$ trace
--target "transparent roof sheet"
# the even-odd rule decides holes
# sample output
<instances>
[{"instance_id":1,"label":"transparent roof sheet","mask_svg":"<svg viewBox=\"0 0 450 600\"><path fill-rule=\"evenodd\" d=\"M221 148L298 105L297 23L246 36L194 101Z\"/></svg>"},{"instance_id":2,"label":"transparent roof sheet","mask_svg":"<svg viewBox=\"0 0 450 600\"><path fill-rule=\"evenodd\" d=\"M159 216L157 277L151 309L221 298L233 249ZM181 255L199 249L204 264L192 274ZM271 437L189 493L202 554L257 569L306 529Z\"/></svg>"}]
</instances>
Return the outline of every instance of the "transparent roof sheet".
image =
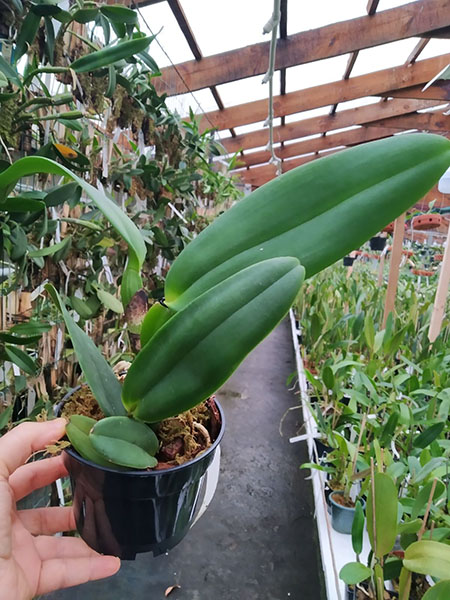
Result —
<instances>
[{"instance_id":1,"label":"transparent roof sheet","mask_svg":"<svg viewBox=\"0 0 450 600\"><path fill-rule=\"evenodd\" d=\"M288 35L311 29L322 27L330 24L365 15L366 6L366 2L358 1L348 1L341 2L334 0L316 0L313 2L288 2Z\"/></svg>"},{"instance_id":2,"label":"transparent roof sheet","mask_svg":"<svg viewBox=\"0 0 450 600\"><path fill-rule=\"evenodd\" d=\"M273 9L273 0L259 0L255 1L231 0L224 2L216 0L181 0L181 5L189 22L196 40L204 56L212 55L256 43L269 41L270 37L262 33L263 27L270 17Z\"/></svg>"},{"instance_id":3,"label":"transparent roof sheet","mask_svg":"<svg viewBox=\"0 0 450 600\"><path fill-rule=\"evenodd\" d=\"M270 40L270 35L263 35L262 29L272 14L274 0L178 0L202 54L206 57ZM158 34L157 41L152 42L149 52L161 68L195 59L168 2L161 1L139 10L145 21L142 25L142 30ZM367 15L367 0L315 0L309 3L291 0L287 5L287 36ZM346 54L286 69L286 93L304 90L313 87L342 80L350 55ZM350 77L363 75L405 64L409 56L421 39L416 37L360 50ZM260 100L268 100L269 86L262 84L263 74L215 86L225 108ZM192 94L188 93L166 99L168 105L182 116L187 116L190 106L197 115L217 110L218 106L210 89L203 89ZM450 52L449 40L432 38L420 54L418 61L424 60ZM332 106L328 105L316 109L296 113L285 117L286 124L328 114ZM337 112L380 102L380 98L368 96L337 104ZM419 0L379 0L377 13ZM233 128L237 135L262 130L265 124L261 121ZM276 71L273 82L275 97L281 93L280 73ZM286 147L301 140L312 139L322 134L317 134L285 142ZM223 141L231 135L228 129L217 134ZM262 151L264 147L245 150L245 154ZM357 126L331 131L330 136ZM274 122L275 128L282 123L278 117ZM269 131L265 128L268 140Z\"/></svg>"},{"instance_id":4,"label":"transparent roof sheet","mask_svg":"<svg viewBox=\"0 0 450 600\"><path fill-rule=\"evenodd\" d=\"M348 55L344 55L322 60L297 66L286 69L286 91L290 92L315 86L335 81L341 79L347 65Z\"/></svg>"},{"instance_id":5,"label":"transparent roof sheet","mask_svg":"<svg viewBox=\"0 0 450 600\"><path fill-rule=\"evenodd\" d=\"M350 76L354 77L404 64L417 43L416 38L410 38L398 41L366 49L360 51Z\"/></svg>"},{"instance_id":6,"label":"transparent roof sheet","mask_svg":"<svg viewBox=\"0 0 450 600\"><path fill-rule=\"evenodd\" d=\"M144 7L139 9L142 18L140 18L142 30L147 33L158 34L157 39L152 42L149 48L149 52L160 68L170 66L171 61L174 64L194 59L194 57L178 24L169 6L166 2L162 2L155 5Z\"/></svg>"},{"instance_id":7,"label":"transparent roof sheet","mask_svg":"<svg viewBox=\"0 0 450 600\"><path fill-rule=\"evenodd\" d=\"M263 99L267 99L269 94L269 86L266 84L262 84L263 76L260 75L248 78L216 86L222 100L226 107ZM273 83L274 91L274 95L280 94L280 76L275 72Z\"/></svg>"},{"instance_id":8,"label":"transparent roof sheet","mask_svg":"<svg viewBox=\"0 0 450 600\"><path fill-rule=\"evenodd\" d=\"M430 39L430 40L420 55L419 60L429 58L443 54L450 53L450 41L447 39Z\"/></svg>"},{"instance_id":9,"label":"transparent roof sheet","mask_svg":"<svg viewBox=\"0 0 450 600\"><path fill-rule=\"evenodd\" d=\"M183 116L189 114L189 108L191 107L195 114L212 111L217 109L217 105L210 89L203 89L195 92L174 96L168 97L166 101L169 108L176 111L179 115Z\"/></svg>"}]
</instances>

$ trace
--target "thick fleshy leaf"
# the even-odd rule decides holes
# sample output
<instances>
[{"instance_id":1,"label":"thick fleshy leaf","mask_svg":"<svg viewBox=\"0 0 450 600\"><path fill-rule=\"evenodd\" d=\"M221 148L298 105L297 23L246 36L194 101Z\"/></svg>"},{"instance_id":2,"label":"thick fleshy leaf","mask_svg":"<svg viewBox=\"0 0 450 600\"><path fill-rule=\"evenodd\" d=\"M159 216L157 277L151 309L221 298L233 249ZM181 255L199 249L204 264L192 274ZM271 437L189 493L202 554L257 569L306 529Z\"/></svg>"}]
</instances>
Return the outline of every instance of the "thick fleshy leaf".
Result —
<instances>
[{"instance_id":1,"label":"thick fleshy leaf","mask_svg":"<svg viewBox=\"0 0 450 600\"><path fill-rule=\"evenodd\" d=\"M137 12L131 9L126 7L119 4L113 5L105 5L100 7L101 13L111 21L116 22L128 24L132 24L137 23L138 19Z\"/></svg>"},{"instance_id":2,"label":"thick fleshy leaf","mask_svg":"<svg viewBox=\"0 0 450 600\"><path fill-rule=\"evenodd\" d=\"M45 247L41 249L29 252L29 256L33 258L37 257L52 256L58 252L65 249L69 244L70 246L72 240L71 236L67 236L62 240L54 245Z\"/></svg>"},{"instance_id":3,"label":"thick fleshy leaf","mask_svg":"<svg viewBox=\"0 0 450 600\"><path fill-rule=\"evenodd\" d=\"M394 545L397 533L398 497L397 489L393 481L389 475L377 472L374 476L374 485L375 495L372 494L372 485L369 485L369 491L366 508L366 521L368 533L372 548L376 557L380 558L392 550ZM375 515L372 507L375 506ZM374 533L374 520L375 522L375 536Z\"/></svg>"},{"instance_id":4,"label":"thick fleshy leaf","mask_svg":"<svg viewBox=\"0 0 450 600\"><path fill-rule=\"evenodd\" d=\"M153 457L159 449L158 438L151 428L145 424L128 417L116 416L118 417L110 417L103 419L96 423L91 432L91 436L103 436L126 441L140 447Z\"/></svg>"},{"instance_id":5,"label":"thick fleshy leaf","mask_svg":"<svg viewBox=\"0 0 450 600\"><path fill-rule=\"evenodd\" d=\"M84 458L93 462L98 465L112 467L111 463L104 458L101 454L96 451L91 442L89 437L89 433L97 421L89 417L82 415L72 415L66 427L66 433L74 449Z\"/></svg>"},{"instance_id":6,"label":"thick fleshy leaf","mask_svg":"<svg viewBox=\"0 0 450 600\"><path fill-rule=\"evenodd\" d=\"M121 391L121 387L112 369L92 340L75 322L66 308L61 298L55 288L48 283L45 288L56 306L60 311L63 317L80 365L87 382L99 405L105 415L110 416L127 414L120 399Z\"/></svg>"},{"instance_id":7,"label":"thick fleshy leaf","mask_svg":"<svg viewBox=\"0 0 450 600\"><path fill-rule=\"evenodd\" d=\"M305 268L307 277L311 276L355 249L424 196L450 165L450 141L441 136L425 134L407 134L364 144L309 163L292 170L263 185L218 218L184 249L174 262L167 276L165 292L167 304L177 311L205 291L248 265L276 256L295 256Z\"/></svg>"},{"instance_id":8,"label":"thick fleshy leaf","mask_svg":"<svg viewBox=\"0 0 450 600\"><path fill-rule=\"evenodd\" d=\"M111 310L119 314L123 314L124 310L122 303L115 296L108 292L100 288L96 289L97 296L100 301L106 308Z\"/></svg>"},{"instance_id":9,"label":"thick fleshy leaf","mask_svg":"<svg viewBox=\"0 0 450 600\"><path fill-rule=\"evenodd\" d=\"M370 568L358 562L347 563L339 572L339 577L348 585L354 585L366 580L372 576L373 572Z\"/></svg>"},{"instance_id":10,"label":"thick fleshy leaf","mask_svg":"<svg viewBox=\"0 0 450 600\"><path fill-rule=\"evenodd\" d=\"M443 431L445 424L444 422L440 422L432 425L423 431L417 436L413 439L413 445L414 447L423 449L430 445L441 433Z\"/></svg>"},{"instance_id":11,"label":"thick fleshy leaf","mask_svg":"<svg viewBox=\"0 0 450 600\"><path fill-rule=\"evenodd\" d=\"M288 311L298 292L304 276L304 270L295 258L285 257L261 262L241 271L207 292L174 316L161 327L139 353L131 366L125 379L122 398L126 407L139 421L156 422L190 409L206 398L220 387L238 366L249 352L278 324Z\"/></svg>"},{"instance_id":12,"label":"thick fleshy leaf","mask_svg":"<svg viewBox=\"0 0 450 600\"><path fill-rule=\"evenodd\" d=\"M412 543L405 551L404 560L404 567L413 572L442 579L448 578L450 573L450 546L444 543L430 540L423 540Z\"/></svg>"},{"instance_id":13,"label":"thick fleshy leaf","mask_svg":"<svg viewBox=\"0 0 450 600\"><path fill-rule=\"evenodd\" d=\"M71 68L77 73L92 71L111 65L123 59L126 59L146 49L154 37L142 37L134 39L120 42L115 45L88 54L77 59L71 64Z\"/></svg>"},{"instance_id":14,"label":"thick fleshy leaf","mask_svg":"<svg viewBox=\"0 0 450 600\"><path fill-rule=\"evenodd\" d=\"M446 579L448 580L443 580L439 582L428 590L423 596L422 600L448 600L450 597L450 579Z\"/></svg>"},{"instance_id":15,"label":"thick fleshy leaf","mask_svg":"<svg viewBox=\"0 0 450 600\"><path fill-rule=\"evenodd\" d=\"M37 366L33 359L24 351L14 346L10 345L5 345L4 349L10 361L17 365L21 369L27 373L31 375L35 375L37 370Z\"/></svg>"},{"instance_id":16,"label":"thick fleshy leaf","mask_svg":"<svg viewBox=\"0 0 450 600\"><path fill-rule=\"evenodd\" d=\"M365 521L364 510L360 500L357 500L355 507L355 511L352 525L352 529L351 533L352 537L352 546L355 553L359 555L362 551L363 541L363 537L364 525Z\"/></svg>"}]
</instances>

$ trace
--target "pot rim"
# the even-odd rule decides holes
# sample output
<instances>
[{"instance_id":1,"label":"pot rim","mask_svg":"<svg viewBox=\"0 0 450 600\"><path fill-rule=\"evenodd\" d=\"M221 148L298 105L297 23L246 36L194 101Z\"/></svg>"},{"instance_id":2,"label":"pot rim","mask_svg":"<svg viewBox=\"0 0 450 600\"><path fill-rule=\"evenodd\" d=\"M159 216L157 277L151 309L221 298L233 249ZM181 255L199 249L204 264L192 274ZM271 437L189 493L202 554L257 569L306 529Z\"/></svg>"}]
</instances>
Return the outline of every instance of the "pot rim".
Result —
<instances>
[{"instance_id":1,"label":"pot rim","mask_svg":"<svg viewBox=\"0 0 450 600\"><path fill-rule=\"evenodd\" d=\"M220 443L223 437L225 429L225 418L223 409L219 401L215 398L214 400L219 411L221 419L221 426L217 437L209 448L198 455L193 459L185 463L162 470L120 470L99 465L81 456L72 446L63 450L78 461L87 466L93 467L103 471L114 473L118 475L148 477L159 477L167 473L173 473L192 466L198 462L202 461L205 457L215 450ZM78 385L67 392L63 398L54 407L54 412L56 416L60 409L73 393L80 389L82 385Z\"/></svg>"},{"instance_id":2,"label":"pot rim","mask_svg":"<svg viewBox=\"0 0 450 600\"><path fill-rule=\"evenodd\" d=\"M348 511L354 511L356 506L352 507L346 507L336 502L333 498L334 494L343 495L344 492L341 490L333 490L329 496L329 500L337 507L343 510ZM364 508L365 503L362 499L359 499L363 506Z\"/></svg>"}]
</instances>

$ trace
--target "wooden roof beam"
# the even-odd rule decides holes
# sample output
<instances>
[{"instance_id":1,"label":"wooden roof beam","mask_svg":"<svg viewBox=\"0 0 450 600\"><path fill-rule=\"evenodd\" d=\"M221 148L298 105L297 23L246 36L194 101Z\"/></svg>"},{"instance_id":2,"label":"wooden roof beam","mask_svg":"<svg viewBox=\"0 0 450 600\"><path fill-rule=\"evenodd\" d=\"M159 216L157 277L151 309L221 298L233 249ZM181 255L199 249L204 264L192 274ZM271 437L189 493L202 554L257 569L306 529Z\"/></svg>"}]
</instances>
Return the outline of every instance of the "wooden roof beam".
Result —
<instances>
[{"instance_id":1,"label":"wooden roof beam","mask_svg":"<svg viewBox=\"0 0 450 600\"><path fill-rule=\"evenodd\" d=\"M420 10L418 10L418 2L414 2L368 16L364 16L296 34L278 42L275 69L281 69L343 54L382 44L420 35L425 32L450 26L450 5L448 1L436 0L420 0ZM158 91L173 95L186 93L185 85L176 71L181 72L185 81L191 91L213 86L265 73L267 69L267 59L269 51L269 41L203 58L199 61L189 61L162 70L162 76L155 79L154 84Z\"/></svg>"},{"instance_id":2,"label":"wooden roof beam","mask_svg":"<svg viewBox=\"0 0 450 600\"><path fill-rule=\"evenodd\" d=\"M369 16L373 15L376 11L379 3L379 0L368 0L367 7L366 9Z\"/></svg>"},{"instance_id":3,"label":"wooden roof beam","mask_svg":"<svg viewBox=\"0 0 450 600\"><path fill-rule=\"evenodd\" d=\"M167 1L182 32L196 60L200 61L203 57L202 53L189 24L183 9L178 0L167 0ZM215 86L211 86L210 90L220 111L224 109L224 105ZM232 136L234 137L237 135L232 127L230 130Z\"/></svg>"},{"instance_id":4,"label":"wooden roof beam","mask_svg":"<svg viewBox=\"0 0 450 600\"><path fill-rule=\"evenodd\" d=\"M361 125L382 118L386 118L410 113L427 108L431 108L438 105L437 101L423 100L401 100L393 99L383 103L377 103L357 108L340 111L333 116L325 115L301 120L274 128L274 143L296 139L306 136L317 134L356 125ZM242 149L246 150L265 145L267 141L267 132L264 128L251 132L239 135L233 139L229 138L221 141L223 145L229 153L234 153Z\"/></svg>"},{"instance_id":5,"label":"wooden roof beam","mask_svg":"<svg viewBox=\"0 0 450 600\"><path fill-rule=\"evenodd\" d=\"M249 183L254 186L259 186L276 177L276 166L272 164L267 164L247 169L233 171L233 175L238 175L244 183ZM303 156L282 162L281 167L283 173L287 172L298 166L302 165L322 157L330 155L334 153L334 151L330 151L322 154L312 154L307 156Z\"/></svg>"},{"instance_id":6,"label":"wooden roof beam","mask_svg":"<svg viewBox=\"0 0 450 600\"><path fill-rule=\"evenodd\" d=\"M399 98L424 99L442 100L443 103L450 100L450 81L436 81L422 93L423 85L419 85L405 88L403 89L391 90L388 92L384 92L380 95L388 97Z\"/></svg>"},{"instance_id":7,"label":"wooden roof beam","mask_svg":"<svg viewBox=\"0 0 450 600\"><path fill-rule=\"evenodd\" d=\"M307 89L289 93L283 96L274 96L274 117L278 117L325 106L338 102L342 102L372 95L380 95L391 90L409 87L427 82L450 62L450 54L440 56L417 62L410 66L401 66L374 72L345 80L321 85ZM220 130L257 122L264 121L267 115L267 100L259 100L227 108L222 111L214 111L207 113L207 119L203 119L200 125L207 129L212 125Z\"/></svg>"},{"instance_id":8,"label":"wooden roof beam","mask_svg":"<svg viewBox=\"0 0 450 600\"><path fill-rule=\"evenodd\" d=\"M359 54L359 49L350 54L344 74L342 79L349 79L357 58ZM378 6L379 0L369 0L366 9L368 16L375 14ZM329 113L332 117L337 109L338 103L335 103L331 108ZM326 135L325 131L322 135Z\"/></svg>"},{"instance_id":9,"label":"wooden roof beam","mask_svg":"<svg viewBox=\"0 0 450 600\"><path fill-rule=\"evenodd\" d=\"M430 40L429 38L422 38L416 45L408 57L405 64L412 64L415 62Z\"/></svg>"},{"instance_id":10,"label":"wooden roof beam","mask_svg":"<svg viewBox=\"0 0 450 600\"><path fill-rule=\"evenodd\" d=\"M399 131L395 128L383 127L360 127L360 128L312 139L297 142L275 149L277 156L283 160L301 155L339 147L355 145L377 139L388 137ZM239 165L250 167L251 166L268 162L271 156L270 152L264 150L259 152L247 153L244 158L239 159Z\"/></svg>"},{"instance_id":11,"label":"wooden roof beam","mask_svg":"<svg viewBox=\"0 0 450 600\"><path fill-rule=\"evenodd\" d=\"M342 79L345 80L349 79L357 58L360 51L356 51L351 53L348 59L347 65ZM334 115L337 109L338 103L335 103L330 110L330 116Z\"/></svg>"},{"instance_id":12,"label":"wooden roof beam","mask_svg":"<svg viewBox=\"0 0 450 600\"><path fill-rule=\"evenodd\" d=\"M431 131L446 134L450 133L450 116L446 116L440 112L437 113L431 112L425 113L418 113L399 116L375 121L370 123L370 126L386 128L385 127L402 129L406 130L415 129L426 131Z\"/></svg>"}]
</instances>

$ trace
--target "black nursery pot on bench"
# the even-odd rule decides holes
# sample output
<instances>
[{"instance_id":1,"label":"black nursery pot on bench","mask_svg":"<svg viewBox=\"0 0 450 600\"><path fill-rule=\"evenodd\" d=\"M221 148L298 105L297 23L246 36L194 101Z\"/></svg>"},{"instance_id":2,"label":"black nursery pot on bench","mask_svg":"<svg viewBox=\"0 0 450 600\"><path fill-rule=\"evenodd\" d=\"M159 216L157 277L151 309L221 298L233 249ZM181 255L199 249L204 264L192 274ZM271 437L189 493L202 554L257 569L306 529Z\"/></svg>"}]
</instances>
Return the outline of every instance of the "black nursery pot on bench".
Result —
<instances>
[{"instance_id":1,"label":"black nursery pot on bench","mask_svg":"<svg viewBox=\"0 0 450 600\"><path fill-rule=\"evenodd\" d=\"M212 445L201 455L182 465L159 471L118 471L97 465L83 458L72 448L64 449L63 460L71 479L75 518L78 532L90 547L103 554L111 554L124 559L134 560L137 553L153 552L154 557L175 547L186 535L194 519L201 489L202 477L211 463L224 432L224 415L220 404L216 401L221 420L220 430Z\"/></svg>"}]
</instances>

